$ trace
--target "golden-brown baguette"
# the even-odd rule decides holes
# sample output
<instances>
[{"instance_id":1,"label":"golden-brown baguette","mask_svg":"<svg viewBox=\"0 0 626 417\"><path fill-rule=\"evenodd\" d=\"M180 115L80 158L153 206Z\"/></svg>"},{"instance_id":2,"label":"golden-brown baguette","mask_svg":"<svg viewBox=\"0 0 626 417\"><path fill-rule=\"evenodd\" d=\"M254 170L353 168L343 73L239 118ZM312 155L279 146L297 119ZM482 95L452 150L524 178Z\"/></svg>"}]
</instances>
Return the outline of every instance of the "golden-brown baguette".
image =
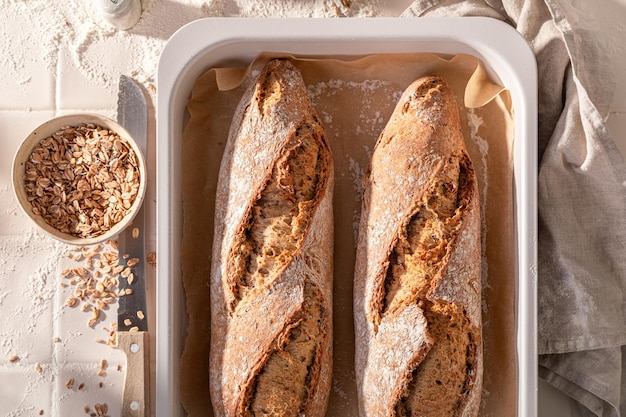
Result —
<instances>
[{"instance_id":1,"label":"golden-brown baguette","mask_svg":"<svg viewBox=\"0 0 626 417\"><path fill-rule=\"evenodd\" d=\"M406 89L376 144L364 182L364 193L358 239L354 281L355 359L360 416L470 417L478 414L482 388L481 290L481 238L478 188L472 163L467 153L460 127L458 108L452 92L441 77L428 76L419 79Z\"/></svg>"},{"instance_id":2,"label":"golden-brown baguette","mask_svg":"<svg viewBox=\"0 0 626 417\"><path fill-rule=\"evenodd\" d=\"M334 178L332 157L323 127L309 99L301 74L289 60L278 59L268 62L243 95L234 115L220 170L216 198L215 231L210 288L211 302L210 391L215 416L325 416L332 376L332 272L333 234L332 198Z\"/></svg>"}]
</instances>

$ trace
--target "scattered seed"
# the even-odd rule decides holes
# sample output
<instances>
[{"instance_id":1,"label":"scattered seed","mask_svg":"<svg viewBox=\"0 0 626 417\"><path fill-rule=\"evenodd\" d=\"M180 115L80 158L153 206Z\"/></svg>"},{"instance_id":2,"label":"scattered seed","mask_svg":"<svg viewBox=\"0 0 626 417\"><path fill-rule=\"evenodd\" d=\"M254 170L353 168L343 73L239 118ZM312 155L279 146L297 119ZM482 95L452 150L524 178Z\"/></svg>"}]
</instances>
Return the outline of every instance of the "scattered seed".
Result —
<instances>
[{"instance_id":1,"label":"scattered seed","mask_svg":"<svg viewBox=\"0 0 626 417\"><path fill-rule=\"evenodd\" d=\"M146 260L148 264L152 266L155 271L156 267L156 252L151 252L146 256Z\"/></svg>"},{"instance_id":2,"label":"scattered seed","mask_svg":"<svg viewBox=\"0 0 626 417\"><path fill-rule=\"evenodd\" d=\"M97 403L94 405L95 416L99 417L106 416L106 415L108 411L108 407L106 403L101 404Z\"/></svg>"},{"instance_id":3,"label":"scattered seed","mask_svg":"<svg viewBox=\"0 0 626 417\"><path fill-rule=\"evenodd\" d=\"M9 358L9 362L13 363L19 360L20 358L19 356L15 355L14 355Z\"/></svg>"},{"instance_id":4,"label":"scattered seed","mask_svg":"<svg viewBox=\"0 0 626 417\"><path fill-rule=\"evenodd\" d=\"M73 386L75 381L74 382L74 378L70 378L66 383L65 385L68 389L72 389Z\"/></svg>"},{"instance_id":5,"label":"scattered seed","mask_svg":"<svg viewBox=\"0 0 626 417\"><path fill-rule=\"evenodd\" d=\"M132 267L138 264L140 260L137 258L132 258L127 261L127 265L128 267Z\"/></svg>"}]
</instances>

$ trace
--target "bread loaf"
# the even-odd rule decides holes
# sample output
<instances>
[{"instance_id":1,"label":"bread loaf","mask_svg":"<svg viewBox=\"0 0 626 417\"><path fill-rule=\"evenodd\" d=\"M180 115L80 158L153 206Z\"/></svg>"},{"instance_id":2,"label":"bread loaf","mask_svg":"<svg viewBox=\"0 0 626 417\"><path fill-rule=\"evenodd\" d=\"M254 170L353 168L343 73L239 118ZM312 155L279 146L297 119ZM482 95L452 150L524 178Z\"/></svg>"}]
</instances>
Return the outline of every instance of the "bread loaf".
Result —
<instances>
[{"instance_id":1,"label":"bread loaf","mask_svg":"<svg viewBox=\"0 0 626 417\"><path fill-rule=\"evenodd\" d=\"M356 346L355 357L360 416L470 417L478 414L482 387L481 296L481 244L479 198L474 170L464 145L455 98L443 79L436 77L423 77L416 81L405 91L377 141L365 180L355 268L354 299Z\"/></svg>"},{"instance_id":2,"label":"bread loaf","mask_svg":"<svg viewBox=\"0 0 626 417\"><path fill-rule=\"evenodd\" d=\"M332 282L333 218L332 213L333 165L329 145L320 121L310 102L301 74L289 60L276 59L268 62L244 94L234 114L220 169L216 199L216 216L210 288L211 304L210 392L215 416L325 416L332 373Z\"/></svg>"}]
</instances>

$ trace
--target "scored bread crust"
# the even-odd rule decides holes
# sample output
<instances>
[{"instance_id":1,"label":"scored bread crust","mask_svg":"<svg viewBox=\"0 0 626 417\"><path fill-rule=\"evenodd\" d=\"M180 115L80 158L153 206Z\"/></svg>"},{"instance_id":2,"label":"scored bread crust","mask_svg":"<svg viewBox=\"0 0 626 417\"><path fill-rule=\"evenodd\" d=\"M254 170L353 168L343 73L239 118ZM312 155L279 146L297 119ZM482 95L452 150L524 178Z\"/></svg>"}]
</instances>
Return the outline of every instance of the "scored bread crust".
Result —
<instances>
[{"instance_id":1,"label":"scored bread crust","mask_svg":"<svg viewBox=\"0 0 626 417\"><path fill-rule=\"evenodd\" d=\"M475 175L464 145L456 102L451 91L441 78L428 76L418 79L406 89L376 144L364 182L364 189L354 279L355 359L360 416L397 416L396 407L406 397L413 376L439 341L426 317L426 306L435 304L456 309L451 316L462 312L468 331L468 366L463 395L451 417L473 417L478 415L482 388L481 294L481 256L479 199ZM455 223L443 254L436 264L426 292L418 296L409 290L404 291L406 300L391 308L387 296L392 287L386 280L393 263L392 253L409 229L408 225L419 213L420 208L434 197L429 194L439 182L446 181L444 169L448 161L460 161L463 166L463 182L457 183L460 205L447 223ZM429 415L438 416L435 403ZM447 227L444 223L434 227Z\"/></svg>"},{"instance_id":2,"label":"scored bread crust","mask_svg":"<svg viewBox=\"0 0 626 417\"><path fill-rule=\"evenodd\" d=\"M216 216L210 287L211 304L210 393L216 417L253 415L249 410L256 394L256 384L273 354L283 353L290 336L312 313L309 306L311 289L317 295L318 335L307 379L308 388L299 415L325 416L330 389L332 369L332 264L333 236L332 195L334 179L330 149L320 121L308 97L302 76L289 60L273 60L267 63L256 79L250 83L235 112L220 169L216 199ZM314 198L300 206L300 214L294 220L294 227L303 227L302 237L296 241L293 252L276 260L276 269L265 280L244 289L237 280L233 266L242 234L250 227L251 217L263 202L261 198L271 179L272 173L282 169L294 151L293 147L302 126L319 148L318 187Z\"/></svg>"}]
</instances>

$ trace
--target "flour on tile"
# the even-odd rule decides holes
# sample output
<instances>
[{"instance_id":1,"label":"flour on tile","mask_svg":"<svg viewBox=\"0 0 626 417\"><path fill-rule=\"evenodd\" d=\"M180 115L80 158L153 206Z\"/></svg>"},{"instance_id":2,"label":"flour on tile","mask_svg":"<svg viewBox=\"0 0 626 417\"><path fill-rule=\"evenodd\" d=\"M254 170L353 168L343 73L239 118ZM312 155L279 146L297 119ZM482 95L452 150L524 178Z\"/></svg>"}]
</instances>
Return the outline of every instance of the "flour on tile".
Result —
<instances>
[{"instance_id":1,"label":"flour on tile","mask_svg":"<svg viewBox=\"0 0 626 417\"><path fill-rule=\"evenodd\" d=\"M25 37L20 44L0 43L0 51L5 58L0 68L17 73L22 64L31 59L32 54L26 46L30 44L45 45L46 53L42 59L50 71L56 71L60 50L69 50L75 66L88 80L116 92L119 73L130 73L149 90L153 91L160 54L168 39L181 27L195 20L210 17L270 17L337 17L341 16L360 17L374 16L378 11L378 2L374 0L352 1L347 8L341 0L319 0L303 2L219 0L186 0L181 2L150 0L143 0L143 13L138 23L127 31L118 30L102 19L93 2L81 0L48 1L44 0L32 0L26 1L8 0L8 5L2 6L12 8L12 12L29 23L33 15L37 15L37 23L25 32ZM28 83L31 79L25 78L20 82Z\"/></svg>"}]
</instances>

